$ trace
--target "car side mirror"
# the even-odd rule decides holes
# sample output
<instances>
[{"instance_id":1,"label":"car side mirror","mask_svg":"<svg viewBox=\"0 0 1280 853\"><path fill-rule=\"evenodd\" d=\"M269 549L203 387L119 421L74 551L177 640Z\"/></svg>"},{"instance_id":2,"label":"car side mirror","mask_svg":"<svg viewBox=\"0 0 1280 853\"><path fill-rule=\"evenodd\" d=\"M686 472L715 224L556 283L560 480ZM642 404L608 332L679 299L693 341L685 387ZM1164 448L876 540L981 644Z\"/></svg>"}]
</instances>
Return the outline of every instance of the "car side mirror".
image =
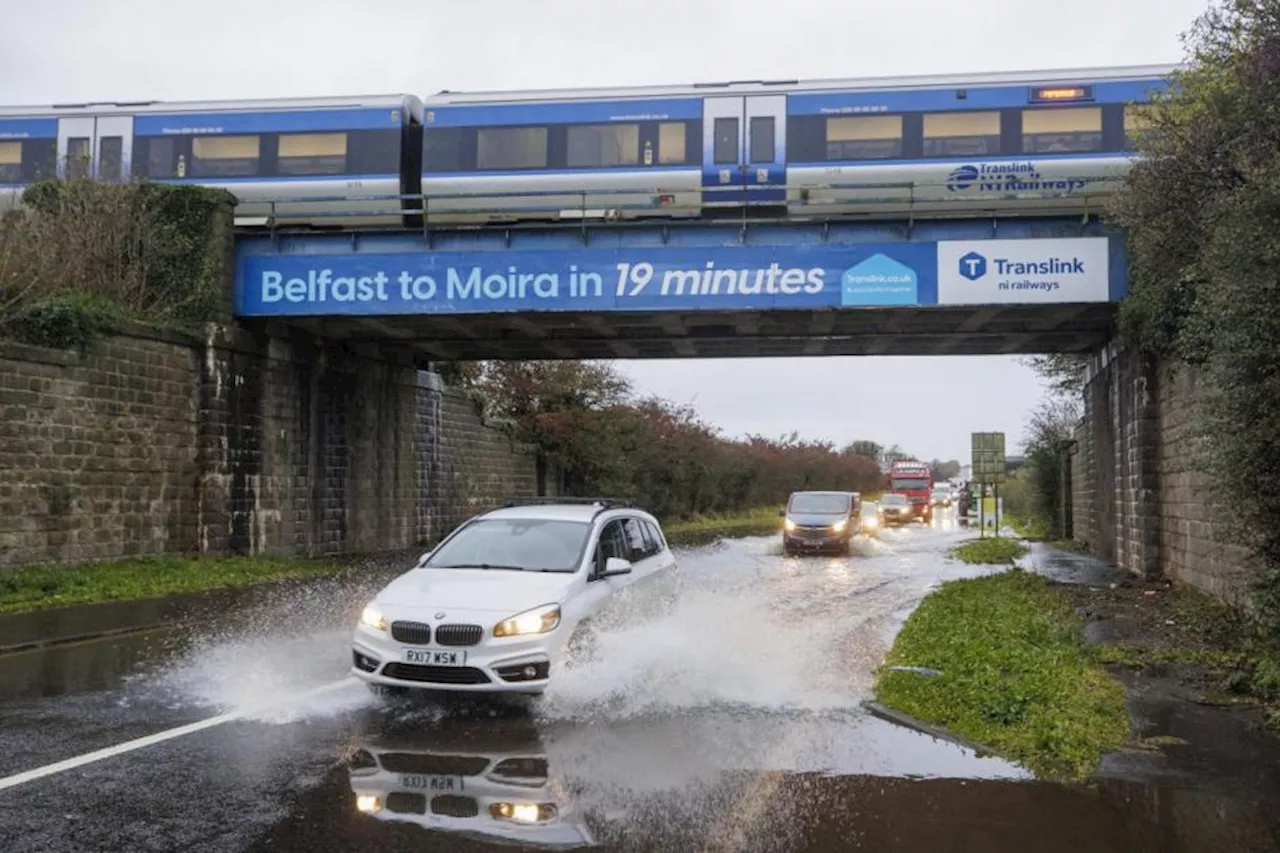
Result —
<instances>
[{"instance_id":1,"label":"car side mirror","mask_svg":"<svg viewBox=\"0 0 1280 853\"><path fill-rule=\"evenodd\" d=\"M419 568L423 567L433 554L435 549L432 549L421 554L416 563L415 568Z\"/></svg>"},{"instance_id":2,"label":"car side mirror","mask_svg":"<svg viewBox=\"0 0 1280 853\"><path fill-rule=\"evenodd\" d=\"M616 557L609 557L606 562L605 569L601 576L606 577L629 574L633 571L633 564L628 560Z\"/></svg>"}]
</instances>

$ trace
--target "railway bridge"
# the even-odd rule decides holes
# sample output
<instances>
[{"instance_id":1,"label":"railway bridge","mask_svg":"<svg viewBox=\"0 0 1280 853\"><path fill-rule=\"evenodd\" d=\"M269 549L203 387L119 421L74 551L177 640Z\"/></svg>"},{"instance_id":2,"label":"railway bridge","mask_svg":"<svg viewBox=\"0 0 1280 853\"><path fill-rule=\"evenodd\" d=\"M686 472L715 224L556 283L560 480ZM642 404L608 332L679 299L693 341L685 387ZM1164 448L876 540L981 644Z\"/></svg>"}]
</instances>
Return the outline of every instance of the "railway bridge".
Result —
<instances>
[{"instance_id":1,"label":"railway bridge","mask_svg":"<svg viewBox=\"0 0 1280 853\"><path fill-rule=\"evenodd\" d=\"M959 219L918 222L795 222L779 221L632 223L382 232L241 234L236 245L235 308L240 319L269 329L290 329L328 340L400 350L429 362L482 359L675 358L763 356L1001 354L1093 351L1106 343L1117 303L1127 292L1123 242L1092 218L1078 217Z\"/></svg>"}]
</instances>

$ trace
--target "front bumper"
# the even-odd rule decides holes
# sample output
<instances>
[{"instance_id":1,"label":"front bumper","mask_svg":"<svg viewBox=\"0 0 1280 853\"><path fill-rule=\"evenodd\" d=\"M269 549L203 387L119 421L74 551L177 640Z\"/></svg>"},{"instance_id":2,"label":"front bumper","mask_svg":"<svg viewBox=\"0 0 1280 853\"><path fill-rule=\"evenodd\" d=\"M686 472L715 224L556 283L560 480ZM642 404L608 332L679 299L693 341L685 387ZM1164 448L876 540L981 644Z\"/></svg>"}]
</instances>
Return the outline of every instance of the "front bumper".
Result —
<instances>
[{"instance_id":1,"label":"front bumper","mask_svg":"<svg viewBox=\"0 0 1280 853\"><path fill-rule=\"evenodd\" d=\"M851 533L844 531L839 533L825 531L821 532L812 532L796 533L784 532L783 537L784 548L794 550L802 550L817 551L843 547L849 541Z\"/></svg>"},{"instance_id":2,"label":"front bumper","mask_svg":"<svg viewBox=\"0 0 1280 853\"><path fill-rule=\"evenodd\" d=\"M399 642L387 632L378 631L362 624L357 628L352 647L352 674L370 684L395 687L478 693L515 693L540 694L548 687L551 666L558 658L568 632L564 623L548 633L521 637L493 638L487 629L480 643L472 646L413 645ZM460 666L434 666L406 661L408 651L451 652L465 653L465 663Z\"/></svg>"}]
</instances>

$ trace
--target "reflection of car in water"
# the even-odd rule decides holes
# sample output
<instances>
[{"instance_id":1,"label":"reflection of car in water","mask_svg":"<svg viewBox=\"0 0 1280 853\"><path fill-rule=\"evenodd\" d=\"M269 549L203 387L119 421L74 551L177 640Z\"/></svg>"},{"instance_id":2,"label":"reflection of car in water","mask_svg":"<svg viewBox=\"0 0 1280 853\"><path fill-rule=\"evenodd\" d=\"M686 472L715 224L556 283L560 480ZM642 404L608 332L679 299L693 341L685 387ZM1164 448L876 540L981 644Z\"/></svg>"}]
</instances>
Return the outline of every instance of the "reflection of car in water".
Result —
<instances>
[{"instance_id":1,"label":"reflection of car in water","mask_svg":"<svg viewBox=\"0 0 1280 853\"><path fill-rule=\"evenodd\" d=\"M844 554L849 553L850 539L859 526L861 515L861 498L857 492L815 491L792 493L786 508L782 512L784 519L783 540L784 550L787 555L805 551L834 551Z\"/></svg>"},{"instance_id":2,"label":"reflection of car in water","mask_svg":"<svg viewBox=\"0 0 1280 853\"><path fill-rule=\"evenodd\" d=\"M480 740L448 737L437 729L420 733L365 739L347 762L355 809L379 821L413 823L428 829L493 840L498 839L541 848L570 848L595 844L585 821L559 783L552 778L545 749L534 732L516 738L486 737Z\"/></svg>"}]
</instances>

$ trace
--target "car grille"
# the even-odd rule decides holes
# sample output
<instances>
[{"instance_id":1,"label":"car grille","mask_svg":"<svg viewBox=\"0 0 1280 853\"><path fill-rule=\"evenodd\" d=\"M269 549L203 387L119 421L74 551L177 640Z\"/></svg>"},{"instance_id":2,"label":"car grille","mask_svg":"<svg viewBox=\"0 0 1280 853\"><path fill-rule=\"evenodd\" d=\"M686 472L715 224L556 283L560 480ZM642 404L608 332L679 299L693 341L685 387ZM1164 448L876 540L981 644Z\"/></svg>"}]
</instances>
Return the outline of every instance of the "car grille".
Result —
<instances>
[{"instance_id":1,"label":"car grille","mask_svg":"<svg viewBox=\"0 0 1280 853\"><path fill-rule=\"evenodd\" d=\"M444 624L436 627L436 642L443 646L471 646L476 645L481 641L484 631L480 625L453 624Z\"/></svg>"},{"instance_id":2,"label":"car grille","mask_svg":"<svg viewBox=\"0 0 1280 853\"><path fill-rule=\"evenodd\" d=\"M534 780L545 780L548 775L548 763L546 759L540 758L508 758L498 763L491 774L509 779Z\"/></svg>"},{"instance_id":3,"label":"car grille","mask_svg":"<svg viewBox=\"0 0 1280 853\"><path fill-rule=\"evenodd\" d=\"M482 670L471 667L453 667L431 666L395 662L386 664L381 673L387 677L410 681L443 684L478 684L489 683L490 679Z\"/></svg>"},{"instance_id":4,"label":"car grille","mask_svg":"<svg viewBox=\"0 0 1280 853\"><path fill-rule=\"evenodd\" d=\"M466 818L478 816L479 811L477 801L470 797L454 795L438 795L431 802L431 812L434 814L458 818Z\"/></svg>"},{"instance_id":5,"label":"car grille","mask_svg":"<svg viewBox=\"0 0 1280 853\"><path fill-rule=\"evenodd\" d=\"M484 772L490 764L489 760L482 757L407 753L396 752L381 754L380 761L382 766L387 772L461 776L477 776Z\"/></svg>"},{"instance_id":6,"label":"car grille","mask_svg":"<svg viewBox=\"0 0 1280 853\"><path fill-rule=\"evenodd\" d=\"M426 810L426 800L425 795L406 792L390 792L387 798L387 811L398 814L424 814Z\"/></svg>"},{"instance_id":7,"label":"car grille","mask_svg":"<svg viewBox=\"0 0 1280 853\"><path fill-rule=\"evenodd\" d=\"M404 621L396 621L391 624L391 634L396 641L407 644L426 645L430 643L431 629L429 625L424 623Z\"/></svg>"}]
</instances>

